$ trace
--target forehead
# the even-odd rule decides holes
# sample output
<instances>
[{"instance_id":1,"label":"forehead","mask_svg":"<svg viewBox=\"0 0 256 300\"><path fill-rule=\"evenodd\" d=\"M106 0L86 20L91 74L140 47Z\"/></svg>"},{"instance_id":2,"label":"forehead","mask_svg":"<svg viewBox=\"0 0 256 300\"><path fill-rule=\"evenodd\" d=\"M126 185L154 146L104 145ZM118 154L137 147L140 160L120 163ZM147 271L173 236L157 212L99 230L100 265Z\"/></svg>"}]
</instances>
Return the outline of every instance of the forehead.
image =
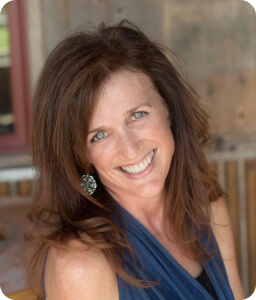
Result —
<instances>
[{"instance_id":1,"label":"forehead","mask_svg":"<svg viewBox=\"0 0 256 300\"><path fill-rule=\"evenodd\" d=\"M102 88L97 99L97 103L94 110L91 123L99 122L103 119L113 118L116 115L124 114L126 111L138 106L141 105L147 104L151 106L162 104L162 101L160 96L151 80L146 74L139 72L134 72L126 70L122 70L113 74L107 79Z\"/></svg>"},{"instance_id":2,"label":"forehead","mask_svg":"<svg viewBox=\"0 0 256 300\"><path fill-rule=\"evenodd\" d=\"M144 73L138 71L122 70L121 70L110 75L103 86L102 91L103 93L107 91L107 90L111 88L115 88L116 89L121 87L122 86L127 86L127 88L130 88L137 89L140 91L146 90L149 88L155 89L155 88L149 76Z\"/></svg>"}]
</instances>

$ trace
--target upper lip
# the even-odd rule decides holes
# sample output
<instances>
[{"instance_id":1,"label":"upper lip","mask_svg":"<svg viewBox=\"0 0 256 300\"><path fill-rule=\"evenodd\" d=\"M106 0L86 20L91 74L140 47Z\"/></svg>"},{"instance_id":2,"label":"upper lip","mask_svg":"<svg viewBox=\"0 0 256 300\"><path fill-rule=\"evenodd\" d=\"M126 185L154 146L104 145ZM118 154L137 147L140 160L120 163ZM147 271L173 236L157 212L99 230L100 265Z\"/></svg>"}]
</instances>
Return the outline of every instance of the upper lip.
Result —
<instances>
[{"instance_id":1,"label":"upper lip","mask_svg":"<svg viewBox=\"0 0 256 300\"><path fill-rule=\"evenodd\" d=\"M144 157L137 162L132 164L121 165L121 167L131 167L139 164L150 154L152 150L154 150L153 148L151 151L147 153Z\"/></svg>"}]
</instances>

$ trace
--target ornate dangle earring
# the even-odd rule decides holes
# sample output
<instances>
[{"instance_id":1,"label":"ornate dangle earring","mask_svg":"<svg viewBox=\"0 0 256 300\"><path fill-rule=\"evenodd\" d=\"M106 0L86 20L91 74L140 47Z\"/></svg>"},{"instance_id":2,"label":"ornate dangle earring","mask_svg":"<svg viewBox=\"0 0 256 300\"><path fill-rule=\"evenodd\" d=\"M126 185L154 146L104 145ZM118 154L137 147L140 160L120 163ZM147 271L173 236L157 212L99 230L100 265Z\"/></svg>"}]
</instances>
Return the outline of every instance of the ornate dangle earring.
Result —
<instances>
[{"instance_id":1,"label":"ornate dangle earring","mask_svg":"<svg viewBox=\"0 0 256 300\"><path fill-rule=\"evenodd\" d=\"M88 195L92 195L95 191L97 187L97 184L93 176L88 173L86 175L82 175L81 178L81 186L86 193Z\"/></svg>"}]
</instances>

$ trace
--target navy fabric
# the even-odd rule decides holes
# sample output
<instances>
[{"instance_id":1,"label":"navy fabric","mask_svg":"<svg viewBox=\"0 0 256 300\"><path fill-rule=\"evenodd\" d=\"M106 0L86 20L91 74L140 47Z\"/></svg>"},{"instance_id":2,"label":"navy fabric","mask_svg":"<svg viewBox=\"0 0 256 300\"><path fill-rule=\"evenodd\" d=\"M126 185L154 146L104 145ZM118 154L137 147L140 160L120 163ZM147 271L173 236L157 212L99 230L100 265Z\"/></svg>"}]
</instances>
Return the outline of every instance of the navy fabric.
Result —
<instances>
[{"instance_id":1,"label":"navy fabric","mask_svg":"<svg viewBox=\"0 0 256 300\"><path fill-rule=\"evenodd\" d=\"M45 267L47 258L47 254L49 253L47 253L45 258L44 261L43 267L42 278L42 286L43 300L46 300L45 291Z\"/></svg>"},{"instance_id":2,"label":"navy fabric","mask_svg":"<svg viewBox=\"0 0 256 300\"><path fill-rule=\"evenodd\" d=\"M136 253L135 258L136 266L128 254L126 260L126 271L135 278L154 281L158 283L152 287L144 289L130 285L124 281L121 277L117 276L118 282L120 300L141 300L145 299L168 300L215 300L206 289L179 264L174 258L152 234L136 219L127 211L119 205L118 206L122 219L122 224L128 239ZM217 295L217 300L234 300L234 299L227 277L225 269L214 235L212 233L211 238L211 245L214 247L216 254L203 265L206 272ZM44 270L43 272L42 286L44 292ZM114 221L118 222L116 216Z\"/></svg>"},{"instance_id":3,"label":"navy fabric","mask_svg":"<svg viewBox=\"0 0 256 300\"><path fill-rule=\"evenodd\" d=\"M118 207L123 218L123 225L127 236L132 246L136 251L138 255L135 256L137 266L135 270L132 260L127 257L126 271L134 277L148 280L155 281L159 284L151 288L144 289L135 287L128 284L118 276L119 292L120 300L149 299L154 299L165 300L169 299L178 300L212 300L214 299L204 287L181 266L174 258L152 234L136 219L127 211L118 204ZM214 247L216 255L207 261L203 266L210 280L219 300L235 300L229 284L224 265L215 239L213 233L211 236L211 247ZM206 242L206 235L204 238L201 242Z\"/></svg>"}]
</instances>

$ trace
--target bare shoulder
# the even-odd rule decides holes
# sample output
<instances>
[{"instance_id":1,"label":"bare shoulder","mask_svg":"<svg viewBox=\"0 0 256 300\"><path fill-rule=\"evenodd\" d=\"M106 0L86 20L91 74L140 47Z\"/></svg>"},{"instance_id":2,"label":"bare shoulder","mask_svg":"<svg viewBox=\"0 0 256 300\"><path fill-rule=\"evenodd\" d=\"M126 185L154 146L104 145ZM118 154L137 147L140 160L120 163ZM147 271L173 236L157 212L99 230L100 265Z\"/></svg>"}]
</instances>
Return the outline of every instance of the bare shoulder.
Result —
<instances>
[{"instance_id":1,"label":"bare shoulder","mask_svg":"<svg viewBox=\"0 0 256 300\"><path fill-rule=\"evenodd\" d=\"M213 230L216 235L216 238L221 238L221 237L224 233L225 232L230 230L231 229L231 225L228 210L226 203L226 202L222 196L218 200L211 202L211 225Z\"/></svg>"},{"instance_id":2,"label":"bare shoulder","mask_svg":"<svg viewBox=\"0 0 256 300\"><path fill-rule=\"evenodd\" d=\"M87 247L79 241L75 240L71 240L66 246L62 246L57 248L53 247L50 248L48 253L45 271L45 280L46 300L61 299L65 300L82 299L118 299L118 288L116 275L107 259L101 250Z\"/></svg>"},{"instance_id":3,"label":"bare shoulder","mask_svg":"<svg viewBox=\"0 0 256 300\"><path fill-rule=\"evenodd\" d=\"M226 202L222 197L218 199L218 200L211 203L211 226L214 234L222 255L224 262L232 260L236 257L234 257L235 254L232 228L229 216L228 208L227 207Z\"/></svg>"},{"instance_id":4,"label":"bare shoulder","mask_svg":"<svg viewBox=\"0 0 256 300\"><path fill-rule=\"evenodd\" d=\"M225 267L228 277L230 285L236 300L244 299L244 294L242 286L239 275L236 256L235 249L232 227L230 219L228 210L225 199L222 197L217 200L211 203L211 212L212 210L211 219L211 226L219 248L220 250Z\"/></svg>"}]
</instances>

